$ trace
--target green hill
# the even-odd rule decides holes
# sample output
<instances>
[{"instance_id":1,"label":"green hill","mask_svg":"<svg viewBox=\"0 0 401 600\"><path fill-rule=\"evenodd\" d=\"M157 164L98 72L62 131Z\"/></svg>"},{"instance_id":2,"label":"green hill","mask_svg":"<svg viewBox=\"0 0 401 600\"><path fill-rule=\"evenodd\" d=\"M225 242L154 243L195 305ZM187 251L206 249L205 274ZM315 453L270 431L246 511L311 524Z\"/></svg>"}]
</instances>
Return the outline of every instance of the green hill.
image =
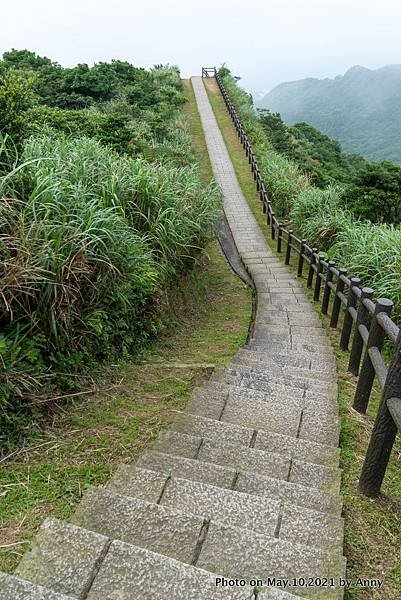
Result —
<instances>
[{"instance_id":1,"label":"green hill","mask_svg":"<svg viewBox=\"0 0 401 600\"><path fill-rule=\"evenodd\" d=\"M293 124L302 121L313 125L331 137L339 141L346 152L359 153L372 160L390 160L401 163L401 65L390 65L373 71L360 66L354 66L342 76L323 80L311 78L281 84L268 93L259 103L260 107L279 112L286 123Z\"/></svg>"}]
</instances>

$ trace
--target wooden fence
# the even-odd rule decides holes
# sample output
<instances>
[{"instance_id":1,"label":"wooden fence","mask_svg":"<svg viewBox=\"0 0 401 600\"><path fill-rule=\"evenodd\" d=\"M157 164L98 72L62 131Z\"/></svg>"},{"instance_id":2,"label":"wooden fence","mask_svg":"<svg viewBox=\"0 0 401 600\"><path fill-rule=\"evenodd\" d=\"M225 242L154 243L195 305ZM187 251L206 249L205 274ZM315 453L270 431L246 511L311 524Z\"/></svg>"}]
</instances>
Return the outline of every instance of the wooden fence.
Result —
<instances>
[{"instance_id":1,"label":"wooden fence","mask_svg":"<svg viewBox=\"0 0 401 600\"><path fill-rule=\"evenodd\" d=\"M346 268L339 267L319 253L318 248L308 245L307 240L298 238L277 219L270 201L250 142L216 68L212 67L202 67L202 77L215 77L223 98L249 162L272 239L276 241L278 253L282 253L284 244L285 264L290 264L291 257L296 254L298 277L306 276L308 288L312 288L314 301L321 302L321 312L330 316L330 327L337 328L342 306L344 310L339 348L349 351L348 370L358 377L353 408L360 413L366 413L375 376L381 386L382 394L370 441L359 481L359 490L369 497L378 497L398 428L401 431L401 330L391 318L393 304L391 300L383 298L373 301L374 290L363 286L359 278L349 275ZM382 352L386 340L390 340L393 349L390 363L386 364Z\"/></svg>"}]
</instances>

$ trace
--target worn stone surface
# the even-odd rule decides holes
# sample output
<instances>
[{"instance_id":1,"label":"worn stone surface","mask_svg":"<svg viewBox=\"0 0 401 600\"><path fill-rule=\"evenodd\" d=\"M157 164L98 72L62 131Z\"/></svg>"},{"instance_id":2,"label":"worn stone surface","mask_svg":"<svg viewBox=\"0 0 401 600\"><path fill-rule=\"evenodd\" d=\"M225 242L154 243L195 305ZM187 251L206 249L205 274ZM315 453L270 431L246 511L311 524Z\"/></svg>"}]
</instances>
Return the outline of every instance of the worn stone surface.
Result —
<instances>
[{"instance_id":1,"label":"worn stone surface","mask_svg":"<svg viewBox=\"0 0 401 600\"><path fill-rule=\"evenodd\" d=\"M145 502L136 498L119 495L102 488L90 488L80 505L73 520L79 526L106 536L139 546L169 556L186 563L190 563L193 558L195 548L204 521L203 517L198 517L184 514L172 509L152 503Z\"/></svg>"},{"instance_id":2,"label":"worn stone surface","mask_svg":"<svg viewBox=\"0 0 401 600\"><path fill-rule=\"evenodd\" d=\"M86 591L91 582L93 575L105 552L109 541L107 537L49 517L43 523L31 547L26 553L16 569L17 576L60 593L72 596L77 598Z\"/></svg>"},{"instance_id":3,"label":"worn stone surface","mask_svg":"<svg viewBox=\"0 0 401 600\"><path fill-rule=\"evenodd\" d=\"M220 442L205 440L202 445L199 453L198 460L221 465L230 465L239 471L246 470L269 475L281 479L286 479L289 473L290 461L289 456L264 452L250 448L237 447L227 442L222 441Z\"/></svg>"},{"instance_id":4,"label":"worn stone surface","mask_svg":"<svg viewBox=\"0 0 401 600\"><path fill-rule=\"evenodd\" d=\"M222 422L193 415L180 414L175 419L171 426L174 431L185 433L200 437L205 437L209 439L225 439L242 445L249 446L253 435L253 429L249 427L241 427L234 424Z\"/></svg>"},{"instance_id":5,"label":"worn stone surface","mask_svg":"<svg viewBox=\"0 0 401 600\"><path fill-rule=\"evenodd\" d=\"M186 565L178 561L115 540L111 545L106 557L88 595L88 600L208 600L249 600L253 599L253 592L252 588L243 589L234 588L228 591L216 587L215 576L200 569Z\"/></svg>"},{"instance_id":6,"label":"worn stone surface","mask_svg":"<svg viewBox=\"0 0 401 600\"><path fill-rule=\"evenodd\" d=\"M0 600L71 600L72 596L67 596L34 584L30 582L8 574L0 573Z\"/></svg>"},{"instance_id":7,"label":"worn stone surface","mask_svg":"<svg viewBox=\"0 0 401 600\"><path fill-rule=\"evenodd\" d=\"M160 474L150 470L141 469L131 465L121 465L117 470L107 486L109 490L119 494L134 496L140 499L150 502L158 502L164 488L167 477L165 474Z\"/></svg>"},{"instance_id":8,"label":"worn stone surface","mask_svg":"<svg viewBox=\"0 0 401 600\"><path fill-rule=\"evenodd\" d=\"M214 464L210 465L206 463L177 456L170 455L152 451L147 451L141 455L135 465L143 468L162 472L165 474L170 474L174 477L182 478L227 488L231 487L235 474L235 469L221 466ZM205 447L203 443L201 448Z\"/></svg>"},{"instance_id":9,"label":"worn stone surface","mask_svg":"<svg viewBox=\"0 0 401 600\"><path fill-rule=\"evenodd\" d=\"M342 549L344 530L344 522L338 516L320 512L302 507L294 505L288 503L284 505L279 532L279 538L308 546L327 548L331 548L336 545L340 550Z\"/></svg>"},{"instance_id":10,"label":"worn stone surface","mask_svg":"<svg viewBox=\"0 0 401 600\"><path fill-rule=\"evenodd\" d=\"M156 451L163 452L171 454L175 454L189 458L194 458L198 453L202 438L169 430L160 432L156 440L151 444L151 448Z\"/></svg>"},{"instance_id":11,"label":"worn stone surface","mask_svg":"<svg viewBox=\"0 0 401 600\"><path fill-rule=\"evenodd\" d=\"M262 450L266 452L283 453L302 461L318 464L324 464L328 466L337 466L339 462L339 458L340 452L338 447L332 447L309 440L301 439L262 430L258 430L254 446L255 449Z\"/></svg>"},{"instance_id":12,"label":"worn stone surface","mask_svg":"<svg viewBox=\"0 0 401 600\"><path fill-rule=\"evenodd\" d=\"M278 519L280 500L274 497L262 498L235 491L227 490L191 481L180 479L172 479L167 485L161 501L162 505L194 514L200 514L219 521L255 531L261 531L267 534L273 534Z\"/></svg>"},{"instance_id":13,"label":"worn stone surface","mask_svg":"<svg viewBox=\"0 0 401 600\"><path fill-rule=\"evenodd\" d=\"M211 523L206 541L203 545L197 565L202 568L223 574L229 577L242 577L247 578L258 577L266 581L268 577L286 578L301 577L333 577L337 582L343 571L344 565L341 550L336 549L330 552L323 549L314 548L278 539L268 538L264 535L256 533L246 532L234 527L226 527L215 523ZM339 597L339 593L333 590L332 598ZM312 588L308 591L313 592Z\"/></svg>"},{"instance_id":14,"label":"worn stone surface","mask_svg":"<svg viewBox=\"0 0 401 600\"><path fill-rule=\"evenodd\" d=\"M246 493L269 497L278 497L286 501L308 508L320 510L324 512L330 512L334 514L340 514L342 507L341 498L337 495L329 494L325 491L310 487L265 476L261 476L255 477L255 474L248 472L241 472L238 477L236 484L235 489Z\"/></svg>"}]
</instances>

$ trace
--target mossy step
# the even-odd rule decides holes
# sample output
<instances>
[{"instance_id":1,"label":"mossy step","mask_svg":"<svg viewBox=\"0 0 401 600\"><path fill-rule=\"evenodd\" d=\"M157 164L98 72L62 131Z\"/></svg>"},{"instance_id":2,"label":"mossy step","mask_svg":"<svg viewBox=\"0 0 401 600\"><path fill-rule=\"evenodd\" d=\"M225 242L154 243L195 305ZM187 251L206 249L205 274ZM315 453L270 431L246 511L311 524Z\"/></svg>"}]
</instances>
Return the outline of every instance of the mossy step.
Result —
<instances>
[{"instance_id":1,"label":"mossy step","mask_svg":"<svg viewBox=\"0 0 401 600\"><path fill-rule=\"evenodd\" d=\"M258 353L252 353L252 351L247 351L247 353L238 353L231 359L230 366L234 368L238 365L239 366L247 367L275 378L281 380L288 378L308 382L313 379L321 384L325 383L336 384L336 374L334 370L329 370L321 371L319 367L309 368L298 368L287 365L279 365L278 363L263 356L258 356Z\"/></svg>"},{"instance_id":2,"label":"mossy step","mask_svg":"<svg viewBox=\"0 0 401 600\"><path fill-rule=\"evenodd\" d=\"M47 518L43 523L33 541L31 548L25 553L16 570L16 576L59 593L76 598L84 597L90 587L99 565L108 549L109 539L104 536L52 518Z\"/></svg>"},{"instance_id":3,"label":"mossy step","mask_svg":"<svg viewBox=\"0 0 401 600\"><path fill-rule=\"evenodd\" d=\"M341 552L335 551L331 552L310 548L277 539L266 542L265 536L258 534L249 534L245 536L243 530L233 527L223 527L219 524L211 523L197 563L203 569L220 573L227 577L258 578L265 582L269 578L288 579L304 577L307 581L310 578L332 578L336 582L345 575L345 560ZM302 594L306 593L308 598L314 598L318 597L331 600L342 598L342 589L331 588L311 587L307 589L294 586L291 591Z\"/></svg>"},{"instance_id":4,"label":"mossy step","mask_svg":"<svg viewBox=\"0 0 401 600\"><path fill-rule=\"evenodd\" d=\"M337 515L313 509L307 509L303 506L298 506L287 501L283 500L281 511L281 538L318 547L325 547L335 545L342 547L343 539L343 520ZM214 456L206 459L210 462L202 462L195 460L152 451L146 451L135 464L134 467L144 468L177 478L200 482L202 473L206 470L211 471L218 465L213 463ZM227 486L225 477L221 482L217 481L213 485L227 489L236 489L236 481L239 475L238 471L231 488ZM251 473L244 469L243 473L250 477ZM129 470L125 469L124 475L129 477ZM257 479L260 475L257 471L254 475ZM233 472L227 469L229 476ZM246 489L241 490L248 493Z\"/></svg>"},{"instance_id":5,"label":"mossy step","mask_svg":"<svg viewBox=\"0 0 401 600\"><path fill-rule=\"evenodd\" d=\"M131 496L150 501L148 487L149 473L155 474L154 481L158 482L160 494L158 498L154 494L153 501L174 510L193 515L202 515L208 519L213 519L223 523L261 532L267 535L273 535L278 521L281 502L278 497L263 497L217 487L199 482L177 478L171 478L166 474L158 473L133 466L125 465L118 469L107 487L110 490L123 495Z\"/></svg>"},{"instance_id":6,"label":"mossy step","mask_svg":"<svg viewBox=\"0 0 401 600\"><path fill-rule=\"evenodd\" d=\"M254 450L258 452L280 454L306 462L334 467L338 467L340 452L339 448L327 446L310 441L265 431L259 430L253 440L253 447L245 446L247 450ZM238 444L231 440L221 439L209 439L207 432L201 437L167 430L161 432L158 437L152 444L151 448L163 452L189 458L194 458L198 456L202 459L201 445L206 441L216 447L229 448L234 456L239 447L242 451L243 444Z\"/></svg>"},{"instance_id":7,"label":"mossy step","mask_svg":"<svg viewBox=\"0 0 401 600\"><path fill-rule=\"evenodd\" d=\"M90 487L84 497L72 519L73 523L83 528L100 534L113 539L117 539L168 556L189 564L193 561L197 544L204 524L204 517L182 512L151 502L144 501L134 497L115 493L109 489L100 487Z\"/></svg>"},{"instance_id":8,"label":"mossy step","mask_svg":"<svg viewBox=\"0 0 401 600\"><path fill-rule=\"evenodd\" d=\"M171 430L173 430L200 436L206 435L210 438L217 437L225 428L226 439L240 441L239 437L243 436L243 444L248 446L253 435L249 438L247 445L246 435L249 431L261 430L317 442L324 445L338 447L339 429L339 419L337 413L327 411L325 415L317 414L314 409L307 410L296 406L296 401L281 406L279 402L275 403L244 399L237 393L235 397L232 393L226 401L223 395L221 401L224 408L219 420L215 418L203 417L201 407L195 406L196 414L188 412L179 414L171 425ZM210 432L205 431L210 424ZM193 411L193 405L188 409Z\"/></svg>"},{"instance_id":9,"label":"mossy step","mask_svg":"<svg viewBox=\"0 0 401 600\"><path fill-rule=\"evenodd\" d=\"M300 390L307 390L324 396L337 397L337 384L336 380L321 380L314 374L310 372L301 376L294 374L290 371L279 373L275 373L267 370L264 366L233 363L218 371L211 376L211 381L221 381L230 384L268 392L275 389L275 386L281 386L284 388L290 388L287 393L292 393L293 388Z\"/></svg>"},{"instance_id":10,"label":"mossy step","mask_svg":"<svg viewBox=\"0 0 401 600\"><path fill-rule=\"evenodd\" d=\"M220 587L219 581L222 577L213 574L197 567L187 565L168 557L115 540L111 545L109 550L93 583L87 600L114 600L118 598L148 600L254 600L255 596L252 588L248 586L242 587ZM272 588L265 591L258 597L262 600L294 600L297 596Z\"/></svg>"},{"instance_id":11,"label":"mossy step","mask_svg":"<svg viewBox=\"0 0 401 600\"><path fill-rule=\"evenodd\" d=\"M7 574L0 572L0 600L72 600L72 596L68 596L64 594L57 593L42 586L36 585L29 581Z\"/></svg>"},{"instance_id":12,"label":"mossy step","mask_svg":"<svg viewBox=\"0 0 401 600\"><path fill-rule=\"evenodd\" d=\"M311 368L315 365L318 365L320 370L327 370L330 372L336 373L336 363L333 355L327 352L322 356L315 354L314 355L294 352L291 353L278 351L272 348L266 348L254 349L246 345L237 352L236 356L249 356L268 361L275 361L279 364L286 366L291 370L298 367L305 368Z\"/></svg>"},{"instance_id":13,"label":"mossy step","mask_svg":"<svg viewBox=\"0 0 401 600\"><path fill-rule=\"evenodd\" d=\"M342 507L342 502L340 496L327 491L282 480L264 475L257 475L247 470L239 474L236 485L237 490L239 485L245 485L244 490L248 489L250 493L275 497L277 496L292 503L301 505L324 512L329 512L335 514L340 514ZM153 449L169 454L195 458L197 454L191 454L190 450L199 442L203 444L202 437L168 431L162 433L152 446ZM256 445L259 439L260 446L271 444L270 434L264 432L257 432ZM215 437L208 440L214 443L224 445L224 437L219 438ZM242 446L231 443L234 454ZM184 450L187 443L187 452Z\"/></svg>"}]
</instances>

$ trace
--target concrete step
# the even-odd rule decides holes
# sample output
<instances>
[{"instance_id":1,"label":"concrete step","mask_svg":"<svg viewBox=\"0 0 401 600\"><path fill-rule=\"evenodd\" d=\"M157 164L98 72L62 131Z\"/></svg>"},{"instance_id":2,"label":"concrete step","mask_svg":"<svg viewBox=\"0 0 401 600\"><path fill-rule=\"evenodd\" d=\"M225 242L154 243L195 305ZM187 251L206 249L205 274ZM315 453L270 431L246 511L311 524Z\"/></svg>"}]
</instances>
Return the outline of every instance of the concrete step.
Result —
<instances>
[{"instance_id":1,"label":"concrete step","mask_svg":"<svg viewBox=\"0 0 401 600\"><path fill-rule=\"evenodd\" d=\"M337 383L333 378L321 381L317 375L310 372L306 375L300 376L297 374L268 372L264 366L259 366L240 364L232 364L217 372L213 373L210 381L220 381L234 385L243 386L269 392L273 386L280 386L284 388L296 388L302 390L309 390L318 394L326 395L328 394L332 397L337 397Z\"/></svg>"},{"instance_id":2,"label":"concrete step","mask_svg":"<svg viewBox=\"0 0 401 600\"><path fill-rule=\"evenodd\" d=\"M338 466L340 453L339 448L327 446L310 441L265 431L259 430L253 441L253 448L245 447L250 450L256 450L265 454L268 462L270 453L281 454L306 462L334 467ZM228 446L233 454L237 453L238 447L242 449L243 445L234 444L231 440L227 442L223 439L210 440L206 435L202 438L173 431L162 431L150 447L154 450L189 458L202 457L201 446L207 440L209 444L222 448Z\"/></svg>"},{"instance_id":3,"label":"concrete step","mask_svg":"<svg viewBox=\"0 0 401 600\"><path fill-rule=\"evenodd\" d=\"M339 539L339 532L343 522L339 519L342 507L341 498L337 496L332 496L316 489L247 472L239 474L234 491L176 477L172 478L160 472L147 470L131 465L121 465L106 488L116 493L150 501L147 486L150 472L158 482L159 488L164 494L152 501L182 512L214 519L232 524L230 514L238 526L250 529L256 529L268 535L275 531L283 505L294 505L291 519L295 519L295 513L302 515L302 508L307 509L305 515L313 522L320 520L322 525L337 522L338 527L333 530L333 539ZM253 515L248 512L255 506L267 511L265 515ZM307 533L311 541L315 538L316 545L321 545L318 535L313 538L313 531L320 532L312 527L312 534ZM227 500L227 512L222 508ZM251 502L244 508L247 498ZM260 498L264 498L265 502L260 502ZM236 491L242 492L239 496Z\"/></svg>"},{"instance_id":4,"label":"concrete step","mask_svg":"<svg viewBox=\"0 0 401 600\"><path fill-rule=\"evenodd\" d=\"M274 361L281 365L286 366L291 370L298 368L311 368L316 366L323 371L326 370L335 373L336 371L336 365L334 357L332 353L326 352L321 356L318 354L311 355L310 353L306 354L298 352L298 353L279 352L273 348L252 349L247 345L240 349L235 356L247 356L257 358L268 361Z\"/></svg>"},{"instance_id":5,"label":"concrete step","mask_svg":"<svg viewBox=\"0 0 401 600\"><path fill-rule=\"evenodd\" d=\"M60 594L42 586L36 585L29 581L21 579L17 577L0 572L0 600L72 600L72 596L68 596L64 594Z\"/></svg>"},{"instance_id":6,"label":"concrete step","mask_svg":"<svg viewBox=\"0 0 401 600\"><path fill-rule=\"evenodd\" d=\"M246 579L257 576L266 581L270 578L291 579L295 577L306 577L333 578L335 582L344 574L345 560L341 553L309 548L289 542L284 542L278 539L266 542L265 536L256 533L244 535L243 530L233 527L223 527L219 524L211 523L197 563L198 567L223 574L227 577L242 577ZM290 591L311 597L318 597L330 599L337 599L342 598L342 589L303 588L291 587Z\"/></svg>"},{"instance_id":7,"label":"concrete step","mask_svg":"<svg viewBox=\"0 0 401 600\"><path fill-rule=\"evenodd\" d=\"M193 562L198 541L206 518L189 513L185 513L154 503L141 500L132 496L118 494L108 489L100 487L89 487L72 520L78 526L113 539L117 539L176 559L189 565Z\"/></svg>"},{"instance_id":8,"label":"concrete step","mask_svg":"<svg viewBox=\"0 0 401 600\"><path fill-rule=\"evenodd\" d=\"M251 368L258 373L262 373L274 378L279 382L288 378L291 380L299 380L303 382L309 383L310 381L319 382L321 386L325 383L332 384L336 384L337 374L332 370L326 370L322 371L317 368L305 368L279 364L278 362L259 355L260 354L248 350L247 353L238 353L232 358L230 363L232 367L241 366Z\"/></svg>"},{"instance_id":9,"label":"concrete step","mask_svg":"<svg viewBox=\"0 0 401 600\"><path fill-rule=\"evenodd\" d=\"M330 545L342 546L343 540L343 520L336 515L312 509L307 510L302 506L297 506L288 502L284 502L284 513L281 520L282 538L300 542L318 547ZM209 462L204 462L151 451L146 451L135 464L135 467L143 468L170 475L175 478L185 479L200 482L199 472L203 473L207 467L210 472L217 466L213 462L213 458L208 458ZM220 484L217 481L214 485L228 489L236 489L235 485L239 472L232 483L233 485L229 488L224 483ZM257 469L254 476L258 477L264 474ZM250 472L244 469L244 473L249 476ZM236 459L232 459L232 463L236 464ZM247 492L246 488L241 490ZM235 447L237 451L241 449Z\"/></svg>"},{"instance_id":10,"label":"concrete step","mask_svg":"<svg viewBox=\"0 0 401 600\"><path fill-rule=\"evenodd\" d=\"M337 394L335 389L322 391L309 390L295 386L285 385L269 382L267 385L262 379L260 385L249 385L245 382L240 384L236 383L229 383L229 376L226 381L224 377L225 370L222 370L213 380L209 380L200 388L194 393L193 397L197 399L210 395L216 397L220 396L221 400L235 396L245 399L260 401L271 404L276 404L275 410L280 406L295 406L303 409L316 408L323 416L328 413L338 415L338 409Z\"/></svg>"},{"instance_id":11,"label":"concrete step","mask_svg":"<svg viewBox=\"0 0 401 600\"><path fill-rule=\"evenodd\" d=\"M67 524L53 518L49 518L44 521L29 550L23 557L16 570L16 576L59 593L76 598L84 597L90 587L99 565L108 549L109 541L107 537L80 528L71 524Z\"/></svg>"},{"instance_id":12,"label":"concrete step","mask_svg":"<svg viewBox=\"0 0 401 600\"><path fill-rule=\"evenodd\" d=\"M173 559L115 540L111 545L109 550L93 583L87 600L111 600L122 599L133 600L137 598L143 600L254 600L254 591L250 586L238 587L227 586L223 588L221 575L215 575L200 568L187 565ZM270 588L260 595L261 600L292 600L299 597L277 589Z\"/></svg>"},{"instance_id":13,"label":"concrete step","mask_svg":"<svg viewBox=\"0 0 401 600\"><path fill-rule=\"evenodd\" d=\"M159 479L163 493L158 500L159 504L181 512L196 515L201 515L208 519L214 519L223 523L261 532L267 535L273 535L278 521L281 500L277 497L263 497L226 489L180 478L171 478L167 475L160 475ZM147 471L133 466L126 465L118 469L107 487L112 491L125 495L143 499L143 489L147 484L140 481L143 475L147 480Z\"/></svg>"},{"instance_id":14,"label":"concrete step","mask_svg":"<svg viewBox=\"0 0 401 600\"><path fill-rule=\"evenodd\" d=\"M298 341L288 342L281 340L276 341L272 339L268 340L263 338L263 340L258 337L257 339L251 339L245 347L255 351L263 351L275 354L281 354L286 353L308 357L320 356L322 352L331 351L331 347L326 343L322 343L318 344L314 342L309 342L304 340Z\"/></svg>"},{"instance_id":15,"label":"concrete step","mask_svg":"<svg viewBox=\"0 0 401 600\"><path fill-rule=\"evenodd\" d=\"M223 426L219 423L240 426L249 430L261 430L268 431L278 434L314 441L326 445L338 447L339 429L339 418L334 407L330 412L329 408L323 415L312 408L312 399L310 410L303 408L303 400L292 399L281 404L277 402L266 402L253 399L249 399L249 389L245 400L236 387L234 392L230 393L228 399L224 396L217 399L218 405L223 407L219 420L214 417L202 417L201 413L211 415L210 409L204 410L205 405L209 406L215 403L215 398L206 398L203 405L197 402L191 403L187 409L187 413L180 414L175 420L171 428L176 431L186 432L192 435L200 435L194 431L189 418L192 414L192 420L206 418L210 421L214 420L212 428L222 431ZM193 410L197 411L195 415L189 412Z\"/></svg>"},{"instance_id":16,"label":"concrete step","mask_svg":"<svg viewBox=\"0 0 401 600\"><path fill-rule=\"evenodd\" d=\"M308 484L304 485L267 476L266 473L256 474L254 471L244 471L237 473L236 490L240 486L244 486L242 490L252 494L263 495L274 497L279 497L283 500L320 511L332 513L337 515L341 513L342 504L341 497L336 493L331 490L321 490L312 487ZM182 448L183 442L178 439L175 447L175 440L170 436L167 437L167 441L165 443L162 433L159 439L152 447L160 452L167 454L179 456L185 456L179 454ZM225 444L223 440L217 441L204 438L203 443L212 443L218 445L224 449ZM233 454L243 449L241 446L231 445ZM156 500L161 489L162 483L155 494ZM182 435L186 438L191 437L184 434L175 433L176 437ZM193 478L200 476L194 473ZM203 460L199 452L199 460ZM297 495L299 495L299 503L297 500ZM216 456L213 460L219 460Z\"/></svg>"}]
</instances>

